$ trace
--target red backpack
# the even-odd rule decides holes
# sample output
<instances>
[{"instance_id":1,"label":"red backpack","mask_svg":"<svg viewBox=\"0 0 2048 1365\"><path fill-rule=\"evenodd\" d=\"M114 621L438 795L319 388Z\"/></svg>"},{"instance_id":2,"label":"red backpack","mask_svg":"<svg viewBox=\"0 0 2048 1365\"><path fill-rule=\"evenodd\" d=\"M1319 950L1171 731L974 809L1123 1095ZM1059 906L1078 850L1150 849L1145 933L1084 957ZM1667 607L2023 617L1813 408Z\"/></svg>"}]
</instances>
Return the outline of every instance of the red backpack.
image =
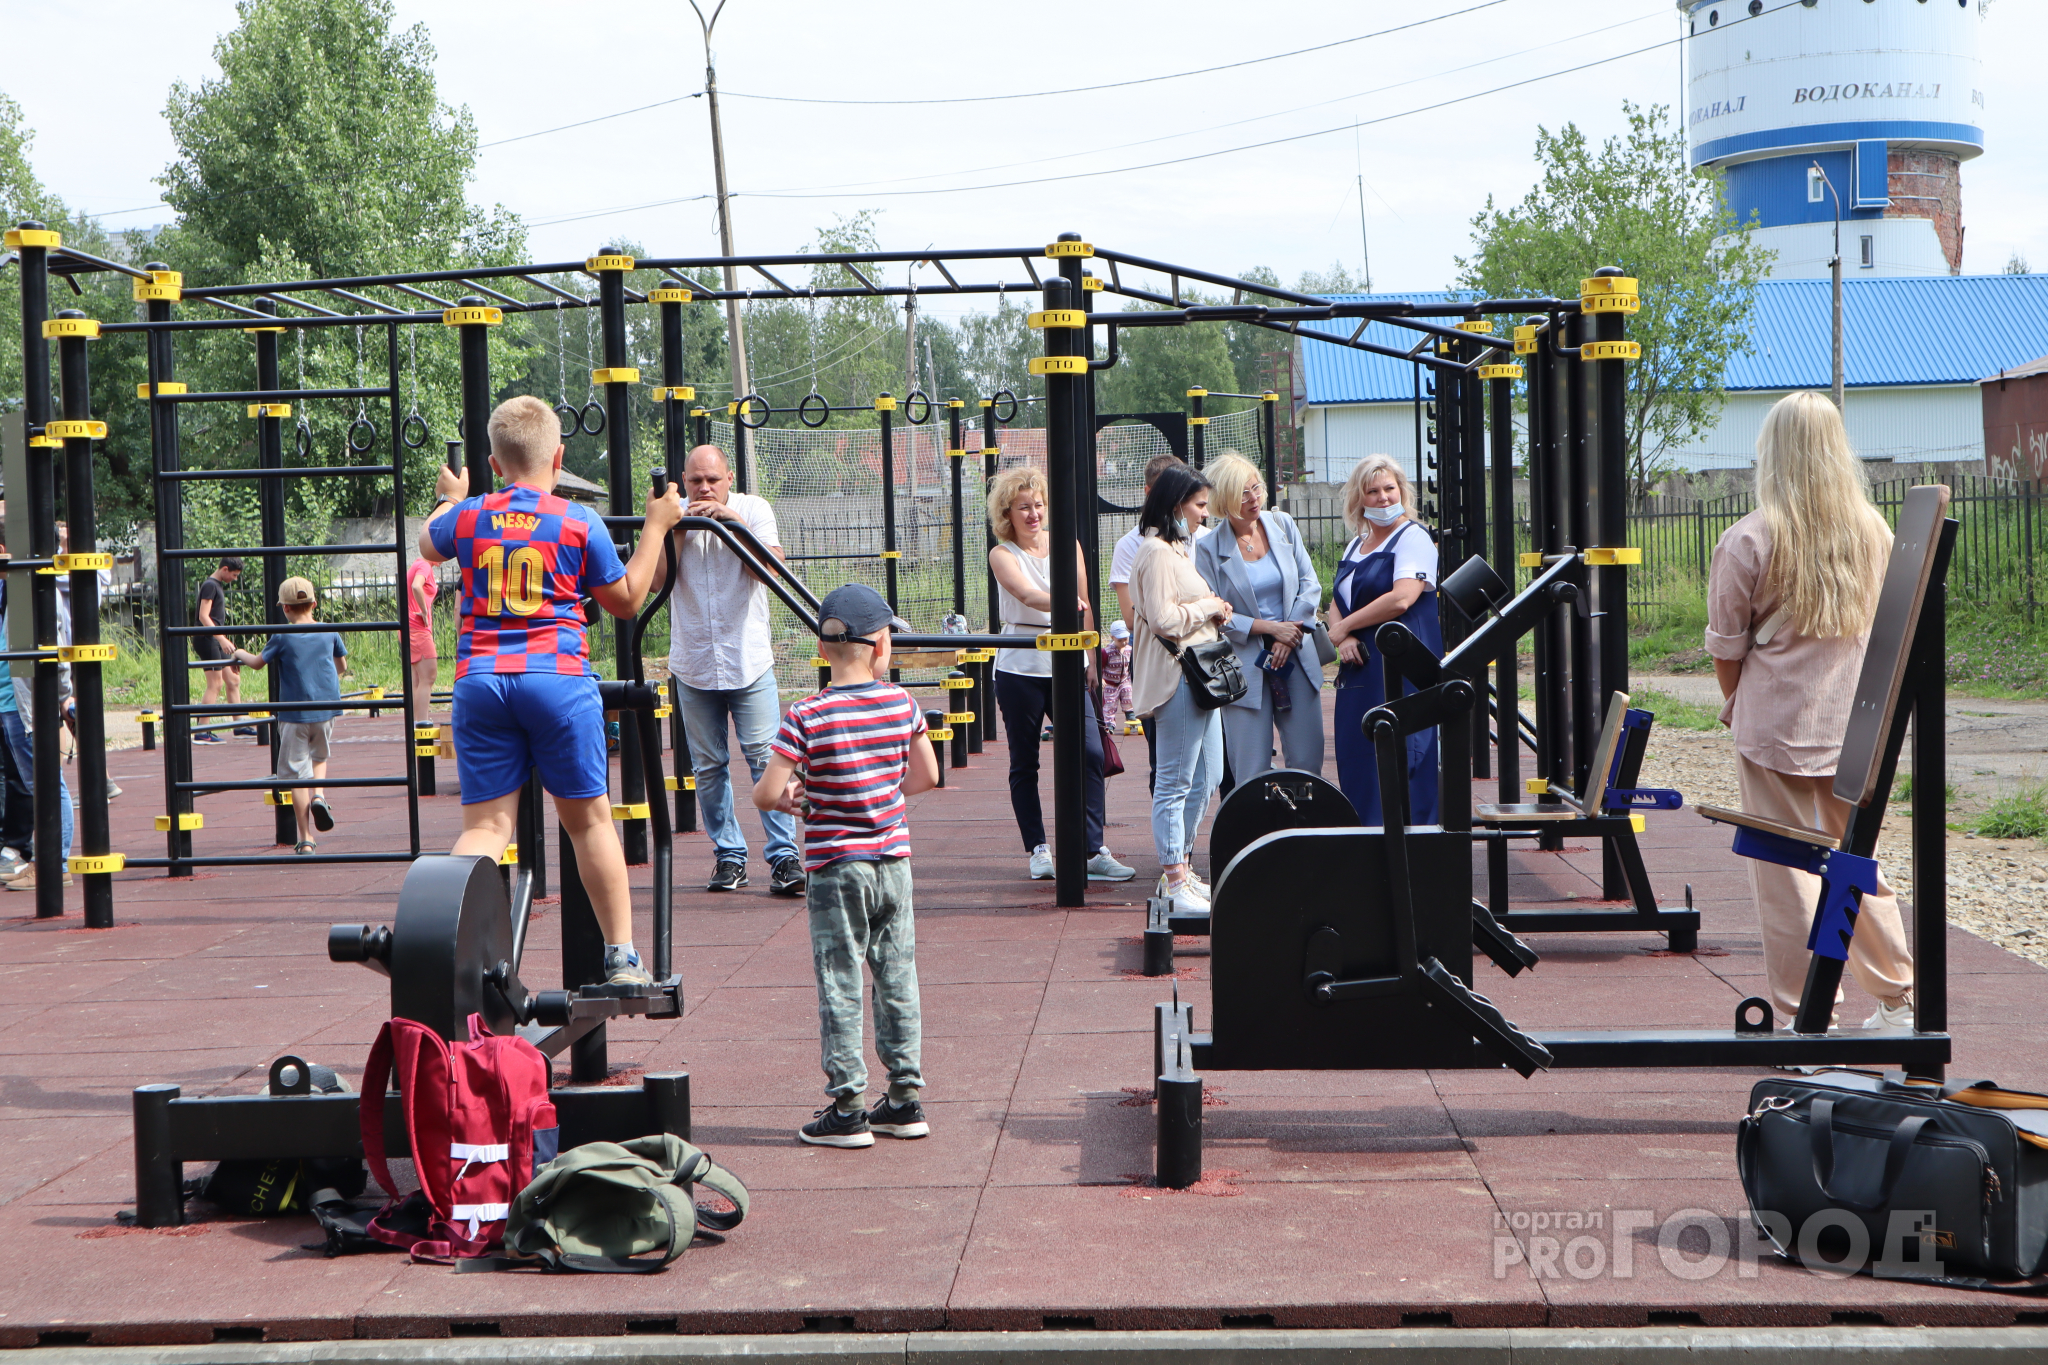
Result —
<instances>
[{"instance_id":1,"label":"red backpack","mask_svg":"<svg viewBox=\"0 0 2048 1365\"><path fill-rule=\"evenodd\" d=\"M510 1204L540 1168L557 1156L559 1135L556 1113L548 1097L546 1058L525 1039L492 1035L479 1013L469 1016L469 1042L450 1044L430 1027L399 1017L385 1023L366 1063L360 1105L363 1148L372 1174L391 1200L367 1227L373 1237L412 1252L415 1258L477 1257L499 1250ZM399 1093L421 1191L401 1201L389 1171L384 1140L384 1106L395 1058Z\"/></svg>"}]
</instances>

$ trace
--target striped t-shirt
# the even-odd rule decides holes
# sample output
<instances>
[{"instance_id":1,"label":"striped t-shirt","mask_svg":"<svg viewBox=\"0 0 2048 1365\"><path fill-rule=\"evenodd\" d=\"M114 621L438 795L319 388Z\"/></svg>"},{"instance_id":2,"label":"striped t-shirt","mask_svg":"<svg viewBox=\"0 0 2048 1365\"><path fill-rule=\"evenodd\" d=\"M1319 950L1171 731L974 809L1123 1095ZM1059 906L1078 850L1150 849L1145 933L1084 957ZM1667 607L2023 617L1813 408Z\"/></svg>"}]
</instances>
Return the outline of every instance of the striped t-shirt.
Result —
<instances>
[{"instance_id":1,"label":"striped t-shirt","mask_svg":"<svg viewBox=\"0 0 2048 1365\"><path fill-rule=\"evenodd\" d=\"M877 860L910 856L902 786L909 746L927 728L921 711L905 690L882 680L829 687L791 705L772 744L774 752L798 764L811 807L805 830L806 868L813 871L842 860Z\"/></svg>"}]
</instances>

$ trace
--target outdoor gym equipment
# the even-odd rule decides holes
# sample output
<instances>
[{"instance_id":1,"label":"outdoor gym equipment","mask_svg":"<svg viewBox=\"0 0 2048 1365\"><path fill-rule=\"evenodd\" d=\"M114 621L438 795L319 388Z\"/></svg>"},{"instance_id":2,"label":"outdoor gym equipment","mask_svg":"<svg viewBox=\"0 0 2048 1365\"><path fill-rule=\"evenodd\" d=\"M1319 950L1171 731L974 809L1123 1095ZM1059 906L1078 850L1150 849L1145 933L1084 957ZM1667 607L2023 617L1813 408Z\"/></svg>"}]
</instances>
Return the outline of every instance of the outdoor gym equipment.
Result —
<instances>
[{"instance_id":1,"label":"outdoor gym equipment","mask_svg":"<svg viewBox=\"0 0 2048 1365\"><path fill-rule=\"evenodd\" d=\"M1918 783L1912 811L1916 969L1914 1030L1828 1029L1861 898L1876 886L1875 844L1910 721L1915 774L1940 774L1944 757L1945 578L1955 532L1944 487L1913 488L1902 508L1834 787L1854 808L1843 838L1710 807L1703 814L1736 827L1736 853L1805 868L1821 877L1809 947L1813 954L1797 1017L1787 1031L1760 997L1741 1001L1731 1029L1522 1030L1473 988L1474 924L1484 909L1471 898L1469 727L1462 723L1481 695L1486 663L1552 608L1579 597L1572 560L1552 565L1433 668L1428 655L1406 650L1402 665L1429 677L1424 689L1369 712L1364 722L1379 750L1385 829L1287 829L1262 836L1237 853L1215 879L1212 915L1212 1027L1197 1033L1191 1005L1175 1000L1155 1006L1154 1073L1158 1078L1157 1179L1178 1188L1200 1177L1201 1070L1412 1069L1507 1065L1526 1077L1543 1068L1902 1065L1915 1077L1940 1078L1948 1061L1944 797L1938 778ZM1400 737L1431 724L1442 726L1444 826L1412 828L1405 823ZM1376 638L1389 659L1404 655L1401 627L1388 624Z\"/></svg>"}]
</instances>

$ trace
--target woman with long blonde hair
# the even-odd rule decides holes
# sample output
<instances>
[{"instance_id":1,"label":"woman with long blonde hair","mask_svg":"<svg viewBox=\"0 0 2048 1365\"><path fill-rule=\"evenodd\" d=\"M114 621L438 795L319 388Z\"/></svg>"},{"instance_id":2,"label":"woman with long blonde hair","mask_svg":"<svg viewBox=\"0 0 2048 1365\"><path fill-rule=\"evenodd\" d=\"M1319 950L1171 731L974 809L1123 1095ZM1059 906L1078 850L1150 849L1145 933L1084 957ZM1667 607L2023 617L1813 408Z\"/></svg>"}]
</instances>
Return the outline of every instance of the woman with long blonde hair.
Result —
<instances>
[{"instance_id":1,"label":"woman with long blonde hair","mask_svg":"<svg viewBox=\"0 0 2048 1365\"><path fill-rule=\"evenodd\" d=\"M1710 568L1705 639L1725 701L1720 718L1733 729L1743 809L1751 814L1841 836L1850 810L1831 790L1892 538L1834 405L1822 394L1801 391L1784 397L1766 416L1757 441L1756 508L1719 537ZM1813 874L1753 859L1746 860L1762 932L1770 1000L1780 1020L1796 1014L1810 954L1805 946L1821 883ZM1865 1028L1911 1028L1913 969L1896 896L1880 877L1877 891L1863 898L1848 958L1853 976L1880 1004Z\"/></svg>"}]
</instances>

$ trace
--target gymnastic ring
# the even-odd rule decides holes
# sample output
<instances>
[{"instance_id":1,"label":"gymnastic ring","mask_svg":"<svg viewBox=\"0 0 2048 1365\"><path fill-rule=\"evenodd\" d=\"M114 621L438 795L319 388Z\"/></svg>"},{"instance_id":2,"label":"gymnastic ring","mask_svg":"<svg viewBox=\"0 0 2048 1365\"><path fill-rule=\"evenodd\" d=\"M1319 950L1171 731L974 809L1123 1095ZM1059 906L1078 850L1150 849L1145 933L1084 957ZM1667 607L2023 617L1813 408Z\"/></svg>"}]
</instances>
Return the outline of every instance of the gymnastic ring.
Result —
<instances>
[{"instance_id":1,"label":"gymnastic ring","mask_svg":"<svg viewBox=\"0 0 2048 1365\"><path fill-rule=\"evenodd\" d=\"M360 454L366 453L375 448L378 438L378 428L366 417L359 417L348 427L347 444L350 451ZM366 433L358 443L358 432Z\"/></svg>"},{"instance_id":2,"label":"gymnastic ring","mask_svg":"<svg viewBox=\"0 0 2048 1365\"><path fill-rule=\"evenodd\" d=\"M414 413L407 416L401 426L401 440L406 448L416 450L424 447L431 439L431 431L420 414ZM415 440L412 434L416 428L419 437Z\"/></svg>"},{"instance_id":3,"label":"gymnastic ring","mask_svg":"<svg viewBox=\"0 0 2048 1365\"><path fill-rule=\"evenodd\" d=\"M920 390L913 389L904 400L903 407L905 421L913 425L923 425L931 420L933 408L931 400ZM923 404L923 415L917 415L912 411L915 404Z\"/></svg>"},{"instance_id":4,"label":"gymnastic ring","mask_svg":"<svg viewBox=\"0 0 2048 1365\"><path fill-rule=\"evenodd\" d=\"M564 402L555 406L554 411L563 424L559 437L565 441L581 434L580 416L577 408Z\"/></svg>"},{"instance_id":5,"label":"gymnastic ring","mask_svg":"<svg viewBox=\"0 0 2048 1365\"><path fill-rule=\"evenodd\" d=\"M466 441L465 419L459 416L456 424L459 439Z\"/></svg>"},{"instance_id":6,"label":"gymnastic ring","mask_svg":"<svg viewBox=\"0 0 2048 1365\"><path fill-rule=\"evenodd\" d=\"M604 432L606 424L606 411L604 405L597 400L593 399L583 406L578 415L578 425L585 434L595 436Z\"/></svg>"},{"instance_id":7,"label":"gymnastic ring","mask_svg":"<svg viewBox=\"0 0 2048 1365\"><path fill-rule=\"evenodd\" d=\"M1006 388L996 392L992 397L992 412L998 422L1006 425L1015 419L1018 411L1018 400L1014 393ZM1003 403L1008 402L1008 411L1004 412Z\"/></svg>"},{"instance_id":8,"label":"gymnastic ring","mask_svg":"<svg viewBox=\"0 0 2048 1365\"><path fill-rule=\"evenodd\" d=\"M313 435L309 423L303 420L296 424L294 432L294 445L296 454L302 461L311 458L313 447Z\"/></svg>"},{"instance_id":9,"label":"gymnastic ring","mask_svg":"<svg viewBox=\"0 0 2048 1365\"><path fill-rule=\"evenodd\" d=\"M804 426L815 429L823 427L830 419L832 409L828 401L823 395L813 392L800 401L797 407L797 415ZM816 412L815 421L811 415Z\"/></svg>"},{"instance_id":10,"label":"gymnastic ring","mask_svg":"<svg viewBox=\"0 0 2048 1365\"><path fill-rule=\"evenodd\" d=\"M734 406L733 414L734 422L751 430L758 429L766 425L773 411L767 399L758 393L751 393L741 398ZM753 420L749 420L749 412L757 412L758 416Z\"/></svg>"}]
</instances>

